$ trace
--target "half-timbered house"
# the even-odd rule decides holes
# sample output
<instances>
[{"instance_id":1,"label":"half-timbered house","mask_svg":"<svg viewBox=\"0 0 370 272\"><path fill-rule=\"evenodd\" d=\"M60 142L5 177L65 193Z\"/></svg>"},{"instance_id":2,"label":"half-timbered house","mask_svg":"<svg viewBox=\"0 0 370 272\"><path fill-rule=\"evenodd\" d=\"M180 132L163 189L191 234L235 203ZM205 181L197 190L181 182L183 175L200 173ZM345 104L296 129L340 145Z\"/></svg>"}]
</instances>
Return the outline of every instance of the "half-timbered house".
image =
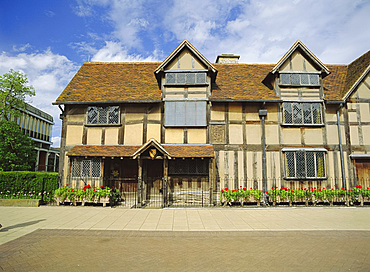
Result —
<instances>
[{"instance_id":1,"label":"half-timbered house","mask_svg":"<svg viewBox=\"0 0 370 272\"><path fill-rule=\"evenodd\" d=\"M89 184L93 186L114 186L119 189L125 200L140 205L154 203L161 205L217 204L220 189L226 187L230 188L251 187L263 190L273 187L312 187L330 186L351 187L357 184L369 186L370 142L370 50L348 65L334 65L324 64L299 40L290 48L277 64L238 64L239 56L224 54L217 57L216 63L212 63L185 39L163 62L143 62L115 63L93 62L84 64L55 102L62 110L63 125L61 147L60 170L61 182L77 188Z\"/></svg>"}]
</instances>

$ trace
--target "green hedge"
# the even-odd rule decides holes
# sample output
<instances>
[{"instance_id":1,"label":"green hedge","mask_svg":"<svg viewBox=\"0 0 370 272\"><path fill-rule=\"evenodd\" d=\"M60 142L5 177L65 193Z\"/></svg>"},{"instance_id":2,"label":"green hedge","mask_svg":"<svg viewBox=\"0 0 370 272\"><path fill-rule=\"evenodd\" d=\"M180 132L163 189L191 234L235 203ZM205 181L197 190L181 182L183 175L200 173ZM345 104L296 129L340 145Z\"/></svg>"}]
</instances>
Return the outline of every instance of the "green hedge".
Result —
<instances>
[{"instance_id":1,"label":"green hedge","mask_svg":"<svg viewBox=\"0 0 370 272\"><path fill-rule=\"evenodd\" d=\"M54 192L58 187L58 173L39 172L17 171L13 171L11 172L0 172L0 198L7 199L41 199L43 191L43 201L53 201Z\"/></svg>"}]
</instances>

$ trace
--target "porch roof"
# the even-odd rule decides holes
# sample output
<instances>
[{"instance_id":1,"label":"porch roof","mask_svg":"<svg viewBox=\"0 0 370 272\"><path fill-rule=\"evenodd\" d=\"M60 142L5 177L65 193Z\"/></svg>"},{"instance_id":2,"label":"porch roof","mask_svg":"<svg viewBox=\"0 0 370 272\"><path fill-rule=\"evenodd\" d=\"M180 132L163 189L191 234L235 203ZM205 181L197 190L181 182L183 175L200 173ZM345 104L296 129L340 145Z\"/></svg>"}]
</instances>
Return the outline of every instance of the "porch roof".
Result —
<instances>
[{"instance_id":1,"label":"porch roof","mask_svg":"<svg viewBox=\"0 0 370 272\"><path fill-rule=\"evenodd\" d=\"M71 150L67 152L67 156L95 157L131 157L143 146L135 145L116 145L112 146L108 145L75 145ZM168 153L171 157L184 158L188 158L205 157L214 158L214 150L212 145L208 145L180 144L179 145L173 144L164 144L160 146L162 146Z\"/></svg>"}]
</instances>

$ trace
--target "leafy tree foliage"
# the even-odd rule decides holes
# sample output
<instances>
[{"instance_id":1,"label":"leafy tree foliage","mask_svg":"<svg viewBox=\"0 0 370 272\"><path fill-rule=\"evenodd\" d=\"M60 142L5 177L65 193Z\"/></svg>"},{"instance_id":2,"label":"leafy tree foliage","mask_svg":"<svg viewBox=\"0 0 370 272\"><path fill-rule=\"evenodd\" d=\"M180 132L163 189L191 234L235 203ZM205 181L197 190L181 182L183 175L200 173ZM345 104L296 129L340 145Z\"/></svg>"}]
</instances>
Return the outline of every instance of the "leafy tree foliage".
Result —
<instances>
[{"instance_id":1,"label":"leafy tree foliage","mask_svg":"<svg viewBox=\"0 0 370 272\"><path fill-rule=\"evenodd\" d=\"M36 161L36 154L34 148L33 140L24 135L21 130L17 123L9 121L2 119L0 122L0 171L21 171L30 170Z\"/></svg>"},{"instance_id":2,"label":"leafy tree foliage","mask_svg":"<svg viewBox=\"0 0 370 272\"><path fill-rule=\"evenodd\" d=\"M21 114L18 109L24 108L25 104L25 100L26 96L34 96L35 94L33 87L28 85L28 80L25 74L15 71L11 69L8 73L3 74L0 78L0 117L4 117L7 121L9 116L17 117Z\"/></svg>"}]
</instances>

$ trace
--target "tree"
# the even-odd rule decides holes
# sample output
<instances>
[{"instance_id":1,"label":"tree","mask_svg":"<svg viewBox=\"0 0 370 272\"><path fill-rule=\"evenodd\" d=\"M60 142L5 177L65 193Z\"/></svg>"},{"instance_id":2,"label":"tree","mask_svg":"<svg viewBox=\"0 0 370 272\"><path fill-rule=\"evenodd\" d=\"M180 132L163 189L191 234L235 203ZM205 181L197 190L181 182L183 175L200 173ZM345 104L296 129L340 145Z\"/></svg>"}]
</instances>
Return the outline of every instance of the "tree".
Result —
<instances>
[{"instance_id":1,"label":"tree","mask_svg":"<svg viewBox=\"0 0 370 272\"><path fill-rule=\"evenodd\" d=\"M15 71L11 69L8 73L3 74L0 78L0 117L9 120L9 116L16 117L20 116L21 112L19 110L25 108L25 100L26 96L35 96L34 88L28 84L28 80L25 74Z\"/></svg>"},{"instance_id":2,"label":"tree","mask_svg":"<svg viewBox=\"0 0 370 272\"><path fill-rule=\"evenodd\" d=\"M18 124L12 121L8 121L3 119L4 120L0 120L0 171L23 171L30 170L36 161L36 154L34 150L34 145L33 140L24 135L21 130Z\"/></svg>"}]
</instances>

